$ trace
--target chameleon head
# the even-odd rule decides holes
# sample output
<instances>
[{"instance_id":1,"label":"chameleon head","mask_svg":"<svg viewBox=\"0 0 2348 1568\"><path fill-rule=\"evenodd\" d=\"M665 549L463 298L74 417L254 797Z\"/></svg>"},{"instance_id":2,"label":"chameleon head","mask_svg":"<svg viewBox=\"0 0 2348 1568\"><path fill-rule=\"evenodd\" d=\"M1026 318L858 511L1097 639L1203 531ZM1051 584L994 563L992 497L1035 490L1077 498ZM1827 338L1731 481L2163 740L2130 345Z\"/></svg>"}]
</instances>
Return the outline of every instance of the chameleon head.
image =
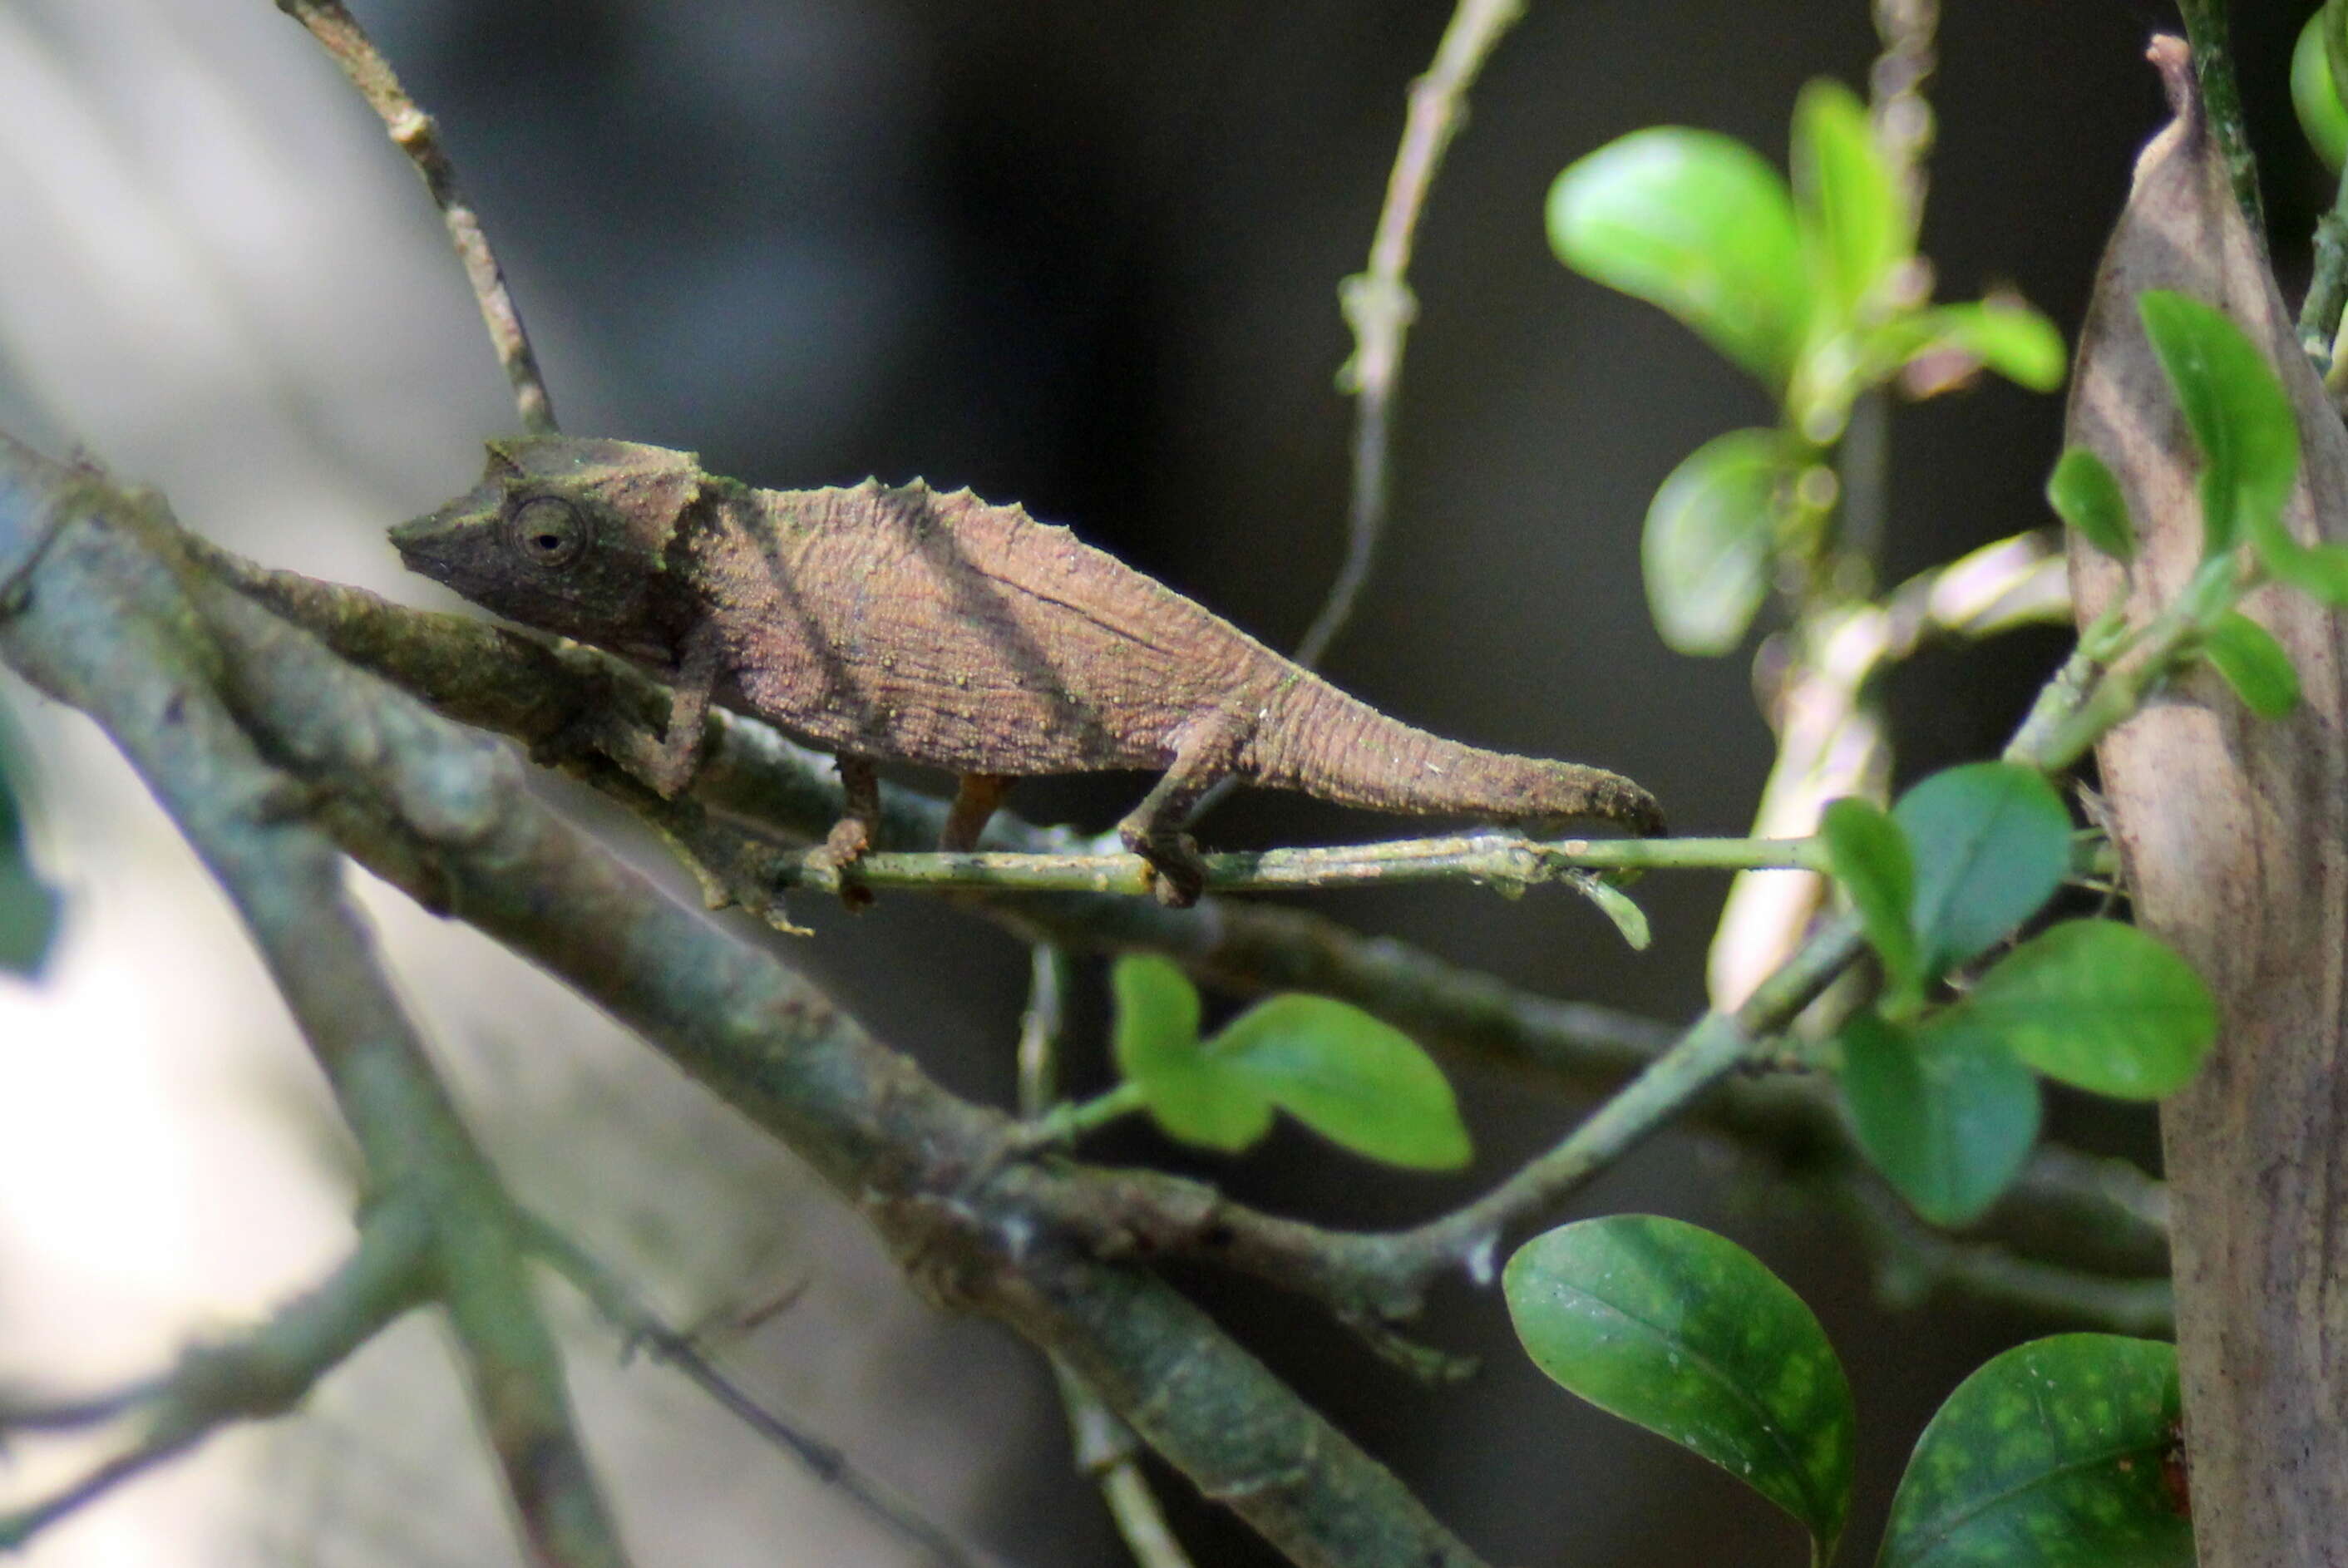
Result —
<instances>
[{"instance_id":1,"label":"chameleon head","mask_svg":"<svg viewBox=\"0 0 2348 1568\"><path fill-rule=\"evenodd\" d=\"M702 474L693 455L613 440L543 437L492 440L481 484L431 513L393 528L390 536L407 566L510 619L617 649L661 654L664 558L680 520L700 494Z\"/></svg>"}]
</instances>

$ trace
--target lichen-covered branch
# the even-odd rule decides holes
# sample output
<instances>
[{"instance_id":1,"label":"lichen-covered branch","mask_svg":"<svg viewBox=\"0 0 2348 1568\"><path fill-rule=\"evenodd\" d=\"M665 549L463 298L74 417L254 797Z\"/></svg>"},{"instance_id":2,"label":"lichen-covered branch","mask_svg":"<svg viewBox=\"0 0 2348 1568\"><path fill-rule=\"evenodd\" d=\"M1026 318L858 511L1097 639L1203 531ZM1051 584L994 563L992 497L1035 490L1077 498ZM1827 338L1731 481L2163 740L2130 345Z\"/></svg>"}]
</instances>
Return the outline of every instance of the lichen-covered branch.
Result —
<instances>
[{"instance_id":1,"label":"lichen-covered branch","mask_svg":"<svg viewBox=\"0 0 2348 1568\"><path fill-rule=\"evenodd\" d=\"M792 1457L819 1481L835 1489L877 1522L947 1568L1001 1568L1000 1559L960 1541L881 1480L866 1474L836 1446L773 1411L726 1374L695 1336L675 1328L657 1315L616 1274L562 1231L535 1214L522 1216L530 1251L570 1282L629 1346L677 1370L770 1446Z\"/></svg>"},{"instance_id":2,"label":"lichen-covered branch","mask_svg":"<svg viewBox=\"0 0 2348 1568\"><path fill-rule=\"evenodd\" d=\"M1155 951L1174 959L1205 984L1236 995L1301 989L1351 1001L1447 1053L1585 1094L1609 1093L1674 1044L1679 1029L1604 1006L1540 996L1390 939L1372 938L1310 912L1210 897L1191 910L1169 910L1148 899L1087 894L1030 894L977 899L971 906L1027 935L1079 954ZM221 576L314 632L345 658L380 673L450 717L548 750L600 703L618 704L629 717L654 723L669 710L666 691L644 674L593 650L511 631L475 618L411 610L364 592L268 570L191 540ZM760 722L723 712L712 715L691 802L815 841L839 817L842 802L827 758L797 746ZM2059 609L2065 601L2058 558L2042 535L2025 535L1991 546L1893 594L1888 625L1898 639L1979 634ZM1829 1096L1804 1082L1728 1080L1688 1109L1688 1130L1725 1132L1740 1145L1799 1167L1857 1160ZM2157 1254L2162 1240L2102 1194L2065 1180L2038 1181L2034 1162L2008 1203L2035 1237L2128 1235L2135 1255ZM883 849L935 844L943 803L906 790L884 791ZM638 811L655 812L656 799L616 768L568 750L561 755L583 778ZM1073 849L1076 836L998 814L988 841L1041 851Z\"/></svg>"},{"instance_id":3,"label":"lichen-covered branch","mask_svg":"<svg viewBox=\"0 0 2348 1568\"><path fill-rule=\"evenodd\" d=\"M46 480L58 521L0 629L0 656L43 690L93 715L114 738L231 898L247 925L355 1137L378 1194L415 1200L431 1218L436 1293L449 1313L483 1425L533 1547L549 1564L616 1568L624 1558L572 1426L557 1350L532 1299L505 1196L448 1099L374 954L364 921L344 893L341 855L305 817L310 793L247 733L237 668L199 618L175 564L177 530L152 498L127 496L89 473L51 465L0 437L0 463L36 486Z\"/></svg>"},{"instance_id":4,"label":"lichen-covered branch","mask_svg":"<svg viewBox=\"0 0 2348 1568\"><path fill-rule=\"evenodd\" d=\"M1913 1305L1943 1293L2122 1334L2166 1337L2175 1333L2175 1293L2166 1274L2131 1278L2036 1261L1999 1243L1956 1240L1920 1222L1902 1201L1879 1183L1857 1182L1841 1189L1842 1205L1871 1243L1879 1294L1895 1305Z\"/></svg>"},{"instance_id":5,"label":"lichen-covered branch","mask_svg":"<svg viewBox=\"0 0 2348 1568\"><path fill-rule=\"evenodd\" d=\"M277 1417L295 1408L319 1379L427 1296L432 1227L419 1205L396 1201L379 1204L366 1215L355 1253L323 1283L281 1307L264 1322L233 1336L190 1345L170 1371L105 1396L57 1400L15 1398L0 1405L0 1440L22 1432L85 1429L136 1416L139 1429L127 1447L55 1494L0 1516L0 1552L19 1550L38 1532L139 1472L184 1451L224 1424Z\"/></svg>"},{"instance_id":6,"label":"lichen-covered branch","mask_svg":"<svg viewBox=\"0 0 2348 1568\"><path fill-rule=\"evenodd\" d=\"M533 798L512 755L333 655L310 635L200 570L181 573L182 603L123 604L106 581L155 583L184 543L162 521L126 515L118 499L81 521L40 565L33 595L42 613L9 623L0 653L38 666L48 640L104 624L135 664L124 634L149 618L203 628L211 654L202 674L177 677L184 687L214 684L272 760L319 788L278 802L289 832L304 806L350 854L431 906L465 919L570 983L802 1156L877 1226L919 1284L939 1300L994 1315L1066 1363L1166 1459L1300 1563L1342 1568L1472 1568L1479 1562L1395 1479L1160 1281L1090 1258L1010 1182L1011 1119L955 1100L783 965L667 896Z\"/></svg>"}]
</instances>

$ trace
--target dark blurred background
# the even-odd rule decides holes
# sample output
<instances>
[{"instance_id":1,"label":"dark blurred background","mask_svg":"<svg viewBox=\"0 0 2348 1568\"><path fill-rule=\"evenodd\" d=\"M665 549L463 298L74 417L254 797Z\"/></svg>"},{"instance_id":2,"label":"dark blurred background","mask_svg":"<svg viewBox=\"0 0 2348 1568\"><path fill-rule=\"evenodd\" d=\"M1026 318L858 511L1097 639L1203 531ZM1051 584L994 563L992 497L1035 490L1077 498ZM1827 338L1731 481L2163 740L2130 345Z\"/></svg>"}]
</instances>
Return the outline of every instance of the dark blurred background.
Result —
<instances>
[{"instance_id":1,"label":"dark blurred background","mask_svg":"<svg viewBox=\"0 0 2348 1568\"><path fill-rule=\"evenodd\" d=\"M911 476L1027 503L1280 645L1299 634L1328 586L1343 542L1350 409L1333 382L1348 349L1335 285L1363 264L1413 76L1426 66L1450 8L1416 0L1152 4L410 0L355 5L445 132L533 326L565 428L698 449L712 469L783 488ZM1816 74L1862 86L1876 45L1864 0L1786 6L1561 0L1535 5L1492 61L1432 201L1419 249L1388 542L1328 674L1384 709L1464 740L1618 767L1656 789L1683 832L1743 832L1770 756L1743 656L1692 662L1656 640L1638 585L1638 525L1653 487L1704 438L1771 413L1743 377L1663 316L1566 273L1546 248L1540 205L1559 168L1625 130L1671 121L1730 131L1781 161L1793 97ZM272 559L444 603L390 567L376 530L471 484L478 448L512 418L425 201L323 60L261 0L111 6L0 0L0 67L34 108L51 82L77 118L24 120L0 151L1 418L163 485L194 524ZM1465 1387L1415 1387L1310 1308L1203 1276L1184 1283L1496 1563L1594 1565L1797 1560L1795 1529L1721 1473L1567 1398L1516 1354L1491 1295L1447 1294L1426 1336L1486 1361ZM2150 1L1976 0L1946 7L1923 244L1949 299L2010 284L2074 333L2135 153L2162 112L2142 45L2173 15ZM728 1149L644 1123L713 1115L678 1085L633 1091L642 1061L607 1038L584 1090L532 1077L592 1020L517 1010L494 958L449 959L486 995L468 1010L431 956L453 939L386 908L400 961L438 1016L506 1160L692 1305L757 1290L762 1269L861 1303L887 1291L885 1264L840 1262L774 1217L769 1156L744 1151L736 1181L684 1171ZM994 1331L892 1305L765 1330L742 1360L1002 1553L1035 1564L1120 1562L1091 1491L1072 1473L1041 1368ZM1853 1550L1868 1550L1914 1433L1957 1379L1991 1352L2059 1326L1959 1306L1893 1315L1875 1305L1855 1234L1708 1146L1666 1137L1591 1189L1575 1212L1656 1208L1725 1230L1758 1252L1818 1309L1852 1372L1863 1433ZM1720 882L1684 875L1642 884L1658 940L1636 956L1576 900L1420 889L1322 899L1321 908L1545 992L1680 1020L1696 1012ZM922 901L898 896L787 949L877 1031L960 1091L1007 1103L1025 955L1007 935ZM2059 402L1993 383L1894 418L1890 578L2046 521L2038 491L2059 446ZM1581 1107L1462 1072L1480 1161L1461 1179L1389 1178L1290 1130L1237 1163L1199 1161L1138 1130L1102 1138L1099 1153L1209 1172L1246 1198L1337 1223L1396 1223L1457 1202L1561 1132ZM606 1449L646 1562L896 1561L893 1543L836 1517L819 1549L789 1514L730 1547L690 1532L769 1492L782 1461L662 1469L656 1443ZM2064 646L2051 633L1921 659L1892 686L1902 779L1994 749ZM420 1538L401 1504L440 1470L364 1470L306 1512L245 1502L230 1511L298 1561L483 1561L499 1537ZM2297 5L2241 7L2237 42L2286 290L2295 291L2328 182L2299 141L2283 88ZM1208 824L1220 845L1321 841L1380 827L1293 799L1240 796ZM1132 803L1136 779L1025 785L1015 810L1098 829ZM1201 1565L1271 1562L1247 1532L1160 1479ZM139 273L143 245L208 290L223 348ZM2150 1124L2066 1103L2058 1129L2143 1155ZM1100 1082L1098 973L1086 969L1071 1047L1078 1088ZM170 221L156 240L103 201L108 157ZM34 716L57 772L105 766L63 718ZM826 1381L863 1323L894 1346L863 1382ZM130 829L74 826L57 789L58 857ZM255 1073L315 1116L298 1057ZM102 944L106 901L92 895L67 943Z\"/></svg>"}]
</instances>

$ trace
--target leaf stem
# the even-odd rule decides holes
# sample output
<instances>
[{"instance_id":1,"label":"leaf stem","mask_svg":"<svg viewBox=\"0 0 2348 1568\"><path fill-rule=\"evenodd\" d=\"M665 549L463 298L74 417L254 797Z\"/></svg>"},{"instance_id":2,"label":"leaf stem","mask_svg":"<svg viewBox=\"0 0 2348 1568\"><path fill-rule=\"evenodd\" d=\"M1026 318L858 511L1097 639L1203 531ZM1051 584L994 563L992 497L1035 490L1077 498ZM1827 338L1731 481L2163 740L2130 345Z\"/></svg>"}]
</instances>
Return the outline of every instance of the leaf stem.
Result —
<instances>
[{"instance_id":1,"label":"leaf stem","mask_svg":"<svg viewBox=\"0 0 2348 1568\"><path fill-rule=\"evenodd\" d=\"M1053 1107L1032 1123L1033 1132L1028 1141L1037 1145L1068 1142L1110 1121L1147 1107L1147 1092L1139 1083L1125 1081L1086 1101L1063 1103Z\"/></svg>"}]
</instances>

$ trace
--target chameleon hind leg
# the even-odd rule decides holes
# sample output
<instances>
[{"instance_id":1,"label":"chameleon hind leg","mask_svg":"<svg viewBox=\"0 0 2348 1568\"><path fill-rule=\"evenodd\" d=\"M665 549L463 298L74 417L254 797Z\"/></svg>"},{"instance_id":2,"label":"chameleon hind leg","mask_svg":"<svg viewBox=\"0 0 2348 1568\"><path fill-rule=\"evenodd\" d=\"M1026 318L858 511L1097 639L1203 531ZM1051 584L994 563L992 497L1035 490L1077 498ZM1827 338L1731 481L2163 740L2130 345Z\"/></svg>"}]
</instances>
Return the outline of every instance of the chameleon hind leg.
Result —
<instances>
[{"instance_id":1,"label":"chameleon hind leg","mask_svg":"<svg viewBox=\"0 0 2348 1568\"><path fill-rule=\"evenodd\" d=\"M1013 779L1008 775L973 773L960 776L957 789L940 836L939 849L944 851L974 851L984 828L1007 794Z\"/></svg>"},{"instance_id":2,"label":"chameleon hind leg","mask_svg":"<svg viewBox=\"0 0 2348 1568\"><path fill-rule=\"evenodd\" d=\"M1172 908L1193 905L1203 892L1207 871L1195 841L1182 826L1197 801L1232 770L1241 750L1254 730L1254 704L1223 707L1186 727L1175 738L1175 758L1141 802L1117 824L1118 838L1128 850L1142 857L1154 871L1153 891L1159 902Z\"/></svg>"}]
</instances>

